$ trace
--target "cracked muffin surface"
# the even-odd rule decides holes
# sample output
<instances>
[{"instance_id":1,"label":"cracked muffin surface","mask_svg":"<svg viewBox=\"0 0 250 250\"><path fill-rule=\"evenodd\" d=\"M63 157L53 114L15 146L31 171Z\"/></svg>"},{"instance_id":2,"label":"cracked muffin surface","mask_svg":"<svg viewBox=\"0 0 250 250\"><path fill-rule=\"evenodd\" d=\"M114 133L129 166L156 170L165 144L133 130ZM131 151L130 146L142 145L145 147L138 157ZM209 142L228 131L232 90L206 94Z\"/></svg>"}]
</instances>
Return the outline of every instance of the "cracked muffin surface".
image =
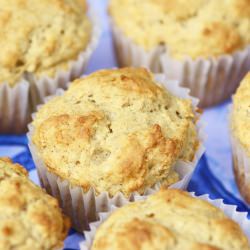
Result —
<instances>
[{"instance_id":1,"label":"cracked muffin surface","mask_svg":"<svg viewBox=\"0 0 250 250\"><path fill-rule=\"evenodd\" d=\"M40 188L31 182L28 178L28 173L21 165L12 163L10 159L6 158L0 158L0 242L0 249L11 250L56 250L63 246L63 242L67 235L70 225L69 220L61 212L57 200L47 194Z\"/></svg>"},{"instance_id":2,"label":"cracked muffin surface","mask_svg":"<svg viewBox=\"0 0 250 250\"><path fill-rule=\"evenodd\" d=\"M86 13L87 8L85 0L74 0L70 1L64 0L45 0L41 1L25 0L0 0L0 34L1 38L0 45L1 49L0 54L0 83L6 82L13 86L23 78L28 78L29 74L35 75L38 78L42 76L54 77L58 70L67 70L68 64L71 60L76 60L80 52L84 50L89 42L92 28Z\"/></svg>"},{"instance_id":3,"label":"cracked muffin surface","mask_svg":"<svg viewBox=\"0 0 250 250\"><path fill-rule=\"evenodd\" d=\"M122 68L124 69L104 70L98 71L84 78L74 81L63 95L54 98L41 107L33 121L34 129L32 139L38 154L44 162L48 170L63 179L67 179L72 185L80 186L86 191L92 186L97 193L106 191L112 196L119 192L129 196L134 190L142 194L147 187L151 187L158 182L168 185L180 180L174 166L178 160L187 161L192 161L199 144L196 128L196 117L191 100L178 98L156 83L152 74L143 68Z\"/></svg>"},{"instance_id":4,"label":"cracked muffin surface","mask_svg":"<svg viewBox=\"0 0 250 250\"><path fill-rule=\"evenodd\" d=\"M161 190L157 193L148 197L146 201L134 202L116 210L100 225L96 232L91 250L150 250L154 249L161 250L238 250L248 250L250 249L248 240L237 223L227 217L220 209L215 207L208 202L192 197L186 192L178 190L168 189L170 190Z\"/></svg>"},{"instance_id":5,"label":"cracked muffin surface","mask_svg":"<svg viewBox=\"0 0 250 250\"><path fill-rule=\"evenodd\" d=\"M250 0L193 0L189 1L181 0L147 0L143 1L133 0L111 0L109 10L111 16L115 24L124 34L127 37L146 50L150 50L159 45L166 46L172 56L177 59L181 60L188 56L194 59L200 57L208 58L209 57L217 57L224 54L230 54L238 50L245 49L250 43Z\"/></svg>"}]
</instances>

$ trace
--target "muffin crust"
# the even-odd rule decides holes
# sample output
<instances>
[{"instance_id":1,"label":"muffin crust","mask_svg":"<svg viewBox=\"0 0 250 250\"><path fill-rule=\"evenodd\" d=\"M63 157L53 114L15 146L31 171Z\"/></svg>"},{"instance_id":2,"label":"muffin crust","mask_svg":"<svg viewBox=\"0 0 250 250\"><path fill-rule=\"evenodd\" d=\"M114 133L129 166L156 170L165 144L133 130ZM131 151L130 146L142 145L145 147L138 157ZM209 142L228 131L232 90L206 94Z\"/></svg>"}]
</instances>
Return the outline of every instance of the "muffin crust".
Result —
<instances>
[{"instance_id":1,"label":"muffin crust","mask_svg":"<svg viewBox=\"0 0 250 250\"><path fill-rule=\"evenodd\" d=\"M206 58L219 56L223 54L230 54L235 51L243 49L250 44L250 0L224 0L220 1L214 0L193 0L189 1L181 0L147 0L143 1L133 0L111 0L109 11L115 24L124 34L134 42L146 50L150 50L159 45L166 46L173 57L180 60L188 56L194 59L200 57Z\"/></svg>"},{"instance_id":2,"label":"muffin crust","mask_svg":"<svg viewBox=\"0 0 250 250\"><path fill-rule=\"evenodd\" d=\"M68 219L61 213L57 200L49 196L41 189L35 185L29 180L27 171L21 166L17 164L13 164L8 158L0 158L0 232L0 249L11 250L13 249L18 250L56 250L63 246L63 241L66 237L70 224Z\"/></svg>"},{"instance_id":3,"label":"muffin crust","mask_svg":"<svg viewBox=\"0 0 250 250\"><path fill-rule=\"evenodd\" d=\"M91 31L91 25L86 15L86 5L85 0L74 0L70 1L64 0L45 0L41 1L25 0L0 0L0 34L1 38L0 45L1 49L0 54L0 83L6 82L13 86L22 78L27 78L30 73L39 78L44 75L53 77L58 70L63 70L67 69L68 64L71 60L75 60L80 52L84 50L89 42Z\"/></svg>"},{"instance_id":4,"label":"muffin crust","mask_svg":"<svg viewBox=\"0 0 250 250\"><path fill-rule=\"evenodd\" d=\"M73 82L63 96L56 97L44 105L38 112L33 122L34 132L32 139L37 149L39 155L44 161L49 171L69 181L73 185L81 186L86 191L92 186L97 193L107 191L111 196L120 191L127 196L136 191L143 193L146 187L150 187L159 182L169 185L178 180L178 176L174 169L174 165L177 160L192 161L198 145L197 134L195 124L197 118L192 109L191 101L178 98L172 95L163 88L155 84L153 77L148 71L142 68L125 68L112 70L102 70L92 74L86 78L77 80Z\"/></svg>"},{"instance_id":5,"label":"muffin crust","mask_svg":"<svg viewBox=\"0 0 250 250\"><path fill-rule=\"evenodd\" d=\"M225 216L221 210L213 206L209 203L192 197L187 193L179 190L162 190L156 194L148 197L146 201L131 203L115 211L97 230L91 250L149 250L153 249L162 250L179 250L183 249L188 250L249 250L249 243L238 224Z\"/></svg>"}]
</instances>

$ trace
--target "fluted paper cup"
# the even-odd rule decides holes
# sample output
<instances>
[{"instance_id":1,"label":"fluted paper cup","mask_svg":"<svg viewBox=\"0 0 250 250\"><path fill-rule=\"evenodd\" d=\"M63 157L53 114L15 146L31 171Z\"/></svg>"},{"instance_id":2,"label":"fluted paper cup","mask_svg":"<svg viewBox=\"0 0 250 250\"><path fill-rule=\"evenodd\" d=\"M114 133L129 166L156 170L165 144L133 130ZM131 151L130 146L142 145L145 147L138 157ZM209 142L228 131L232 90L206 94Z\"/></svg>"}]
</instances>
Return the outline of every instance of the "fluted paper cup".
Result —
<instances>
[{"instance_id":1,"label":"fluted paper cup","mask_svg":"<svg viewBox=\"0 0 250 250\"><path fill-rule=\"evenodd\" d=\"M167 75L170 79L173 78L179 80L183 86L190 88L192 95L198 97L201 101L200 105L203 107L211 106L219 103L229 98L236 90L241 80L250 69L250 47L246 48L229 55L222 55L216 58L210 58L206 59L200 58L194 60L187 56L183 61L174 60L169 53L162 54L160 60L161 60L162 72Z\"/></svg>"},{"instance_id":2,"label":"fluted paper cup","mask_svg":"<svg viewBox=\"0 0 250 250\"><path fill-rule=\"evenodd\" d=\"M222 199L217 199L213 200L209 198L209 195L196 196L194 193L190 193L191 196L204 200L208 202L222 210L228 217L238 223L246 235L249 241L250 241L250 222L247 218L247 213L241 212L236 211L236 206L232 205L228 205L224 204ZM80 243L80 249L83 250L91 250L92 245L95 237L96 232L98 228L118 207L112 206L110 211L105 213L100 213L99 216L99 220L96 222L90 223L90 231L84 231L85 239L84 241ZM145 200L147 197L143 196L145 197L135 197L135 201Z\"/></svg>"},{"instance_id":3,"label":"fluted paper cup","mask_svg":"<svg viewBox=\"0 0 250 250\"><path fill-rule=\"evenodd\" d=\"M35 110L37 105L44 102L46 96L55 94L57 89L60 88L66 89L69 82L81 76L84 72L91 55L97 46L101 32L100 25L100 21L98 20L94 11L90 9L88 14L92 24L92 32L89 44L87 46L84 51L80 52L76 60L69 62L67 70L59 70L53 78L45 76L38 78L31 74L27 74L24 79L19 82L12 88L8 83L0 83L0 133L19 133L27 131L27 125L31 119L31 115Z\"/></svg>"},{"instance_id":4,"label":"fluted paper cup","mask_svg":"<svg viewBox=\"0 0 250 250\"><path fill-rule=\"evenodd\" d=\"M250 69L250 45L244 49L229 55L224 55L214 58L202 58L193 59L188 56L182 60L177 60L172 57L170 52L171 48L167 48L167 46L160 46L160 45L149 51L145 50L123 34L123 33L111 19L111 25L115 49L119 64L122 66L142 66L146 67L155 73L164 73L167 78L178 80L182 86L189 88L191 90L191 94L200 100L199 107L208 107L219 103L229 98L235 91L240 81Z\"/></svg>"},{"instance_id":5,"label":"fluted paper cup","mask_svg":"<svg viewBox=\"0 0 250 250\"><path fill-rule=\"evenodd\" d=\"M118 62L120 66L125 67L131 66L136 67L145 67L149 69L153 72L155 73L159 73L163 70L161 70L160 60L160 56L165 50L163 46L158 46L150 51L146 52L145 50L134 43L121 32L115 25L112 21L110 21L112 29L113 40Z\"/></svg>"},{"instance_id":6,"label":"fluted paper cup","mask_svg":"<svg viewBox=\"0 0 250 250\"><path fill-rule=\"evenodd\" d=\"M20 133L25 130L29 120L29 114L31 114L31 109L29 101L29 83L25 80L23 80L15 86L11 87L6 83L0 84L0 132L13 132Z\"/></svg>"},{"instance_id":7,"label":"fluted paper cup","mask_svg":"<svg viewBox=\"0 0 250 250\"><path fill-rule=\"evenodd\" d=\"M82 188L78 186L71 186L68 180L63 180L58 176L48 171L44 162L39 156L38 152L35 146L32 142L32 136L35 128L30 123L28 137L30 150L37 169L41 184L47 191L49 193L58 199L64 211L71 219L74 228L80 232L81 232L85 229L89 229L89 223L98 219L98 213L110 211L112 205L118 206L118 207L123 205L130 201L133 201L135 196L140 196L137 192L131 193L130 198L126 198L122 193L118 193L114 196L110 197L107 192L103 192L97 195L92 187L88 192L84 192ZM180 177L179 181L170 186L170 188L185 189L189 183L195 168L204 151L204 146L203 144L205 137L202 124L198 121L197 125L197 129L200 143L192 162L184 162L179 160L175 165L175 169L178 173ZM194 110L197 109L198 100L190 96L188 90L179 86L176 82L167 81L163 75L155 75L155 79L173 94L182 98L190 98L192 101ZM153 187L147 188L142 196L147 196L152 194L159 190L161 186L161 183L156 183ZM57 95L61 95L65 92L62 90L57 91ZM33 114L33 119L35 119L35 114ZM51 97L46 100L52 99Z\"/></svg>"}]
</instances>

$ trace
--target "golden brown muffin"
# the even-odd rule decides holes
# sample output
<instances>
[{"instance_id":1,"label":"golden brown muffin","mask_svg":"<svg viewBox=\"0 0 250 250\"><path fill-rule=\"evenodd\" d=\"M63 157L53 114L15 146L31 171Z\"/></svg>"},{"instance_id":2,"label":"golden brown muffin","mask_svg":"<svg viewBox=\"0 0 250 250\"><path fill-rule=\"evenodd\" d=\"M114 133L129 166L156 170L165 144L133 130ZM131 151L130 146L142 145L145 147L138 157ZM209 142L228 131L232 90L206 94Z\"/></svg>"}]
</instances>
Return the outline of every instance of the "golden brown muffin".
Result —
<instances>
[{"instance_id":1,"label":"golden brown muffin","mask_svg":"<svg viewBox=\"0 0 250 250\"><path fill-rule=\"evenodd\" d=\"M219 56L223 54L230 54L236 51L244 48L250 44L250 0L193 0L189 1L183 0L146 0L142 1L134 0L111 0L109 11L112 18L115 24L124 34L134 42L146 50L150 50L159 45L166 45L173 57L177 59L183 59L186 55L194 59L200 57L206 58Z\"/></svg>"},{"instance_id":2,"label":"golden brown muffin","mask_svg":"<svg viewBox=\"0 0 250 250\"><path fill-rule=\"evenodd\" d=\"M66 237L70 225L69 221L61 212L57 200L49 196L41 189L35 185L29 180L27 171L21 166L17 164L13 164L8 158L0 158L0 242L0 249L11 250L13 249L18 250L53 250L58 249L63 246L63 241Z\"/></svg>"},{"instance_id":3,"label":"golden brown muffin","mask_svg":"<svg viewBox=\"0 0 250 250\"><path fill-rule=\"evenodd\" d=\"M145 201L131 203L115 211L97 230L91 250L174 250L248 250L250 249L247 237L243 233L239 225L227 217L223 212L206 201L191 197L187 192L168 189L170 190L162 190L151 196Z\"/></svg>"},{"instance_id":4,"label":"golden brown muffin","mask_svg":"<svg viewBox=\"0 0 250 250\"><path fill-rule=\"evenodd\" d=\"M91 31L91 25L86 13L86 5L85 0L45 0L41 1L27 0L0 0L1 11L0 12L0 34L1 38L0 45L1 49L0 54L0 83L7 82L11 85L15 85L21 78L27 78L30 72L37 77L46 76L53 77L58 70L66 69L69 62L76 59L80 52L85 49L90 39Z\"/></svg>"},{"instance_id":5,"label":"golden brown muffin","mask_svg":"<svg viewBox=\"0 0 250 250\"><path fill-rule=\"evenodd\" d=\"M185 100L174 96L161 86L156 85L153 75L143 68L124 68L111 70L102 70L92 74L85 78L74 81L68 90L62 96L56 97L44 105L38 112L33 122L34 132L32 139L38 154L44 162L48 170L60 177L67 180L73 185L81 186L86 192L92 186L97 193L106 191L112 196L119 191L128 196L135 191L143 193L145 189L159 182L169 185L178 180L178 176L173 167L177 160L192 161L198 145L197 134L195 124L197 118L192 109L191 100Z\"/></svg>"},{"instance_id":6,"label":"golden brown muffin","mask_svg":"<svg viewBox=\"0 0 250 250\"><path fill-rule=\"evenodd\" d=\"M232 135L241 148L240 150L244 150L243 154L245 155L246 159L250 157L250 71L242 81L236 93L233 98L233 105L231 119L231 131ZM250 203L250 184L249 175L250 163L246 161L242 162L238 159L237 154L237 146L233 148L233 152L235 149L234 156L234 167L236 179L239 188L242 194L248 203Z\"/></svg>"}]
</instances>

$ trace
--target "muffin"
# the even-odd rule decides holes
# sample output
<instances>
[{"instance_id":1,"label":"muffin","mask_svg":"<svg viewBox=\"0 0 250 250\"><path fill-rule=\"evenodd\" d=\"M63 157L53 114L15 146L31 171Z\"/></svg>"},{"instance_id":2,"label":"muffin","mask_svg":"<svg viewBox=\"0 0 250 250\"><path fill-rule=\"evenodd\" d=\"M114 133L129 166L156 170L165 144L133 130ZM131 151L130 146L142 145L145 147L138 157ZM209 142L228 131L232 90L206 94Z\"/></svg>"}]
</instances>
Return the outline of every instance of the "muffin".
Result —
<instances>
[{"instance_id":1,"label":"muffin","mask_svg":"<svg viewBox=\"0 0 250 250\"><path fill-rule=\"evenodd\" d=\"M36 105L41 102L46 95L53 94L58 87L65 88L67 83L71 80L82 75L84 69L91 53L96 43L97 35L97 31L92 19L87 14L87 8L85 0L74 0L70 1L62 0L51 0L37 1L25 0L21 1L17 0L0 0L1 11L0 14L0 34L2 38L0 42L1 49L0 56L0 132L20 132L25 129L30 115L35 109Z\"/></svg>"},{"instance_id":2,"label":"muffin","mask_svg":"<svg viewBox=\"0 0 250 250\"><path fill-rule=\"evenodd\" d=\"M1 216L0 225L0 249L4 249L9 250L14 249L19 250L23 249L28 250L55 250L63 247L63 241L66 237L70 224L68 219L61 212L57 200L47 194L40 188L31 182L28 178L28 173L22 166L13 163L7 158L0 158L0 212Z\"/></svg>"},{"instance_id":3,"label":"muffin","mask_svg":"<svg viewBox=\"0 0 250 250\"><path fill-rule=\"evenodd\" d=\"M142 68L124 68L98 71L82 79L78 79L72 83L67 91L49 101L39 109L30 128L30 148L35 162L40 174L42 184L48 191L62 200L69 200L72 193L63 186L63 195L60 186L61 181L66 182L69 187L78 187L79 196L78 200L83 200L87 216L91 221L96 219L94 210L107 211L109 200L120 204L120 199L113 198L118 194L122 195L123 199L132 199L134 193L144 194L157 185L169 186L180 181L178 185L182 188L186 187L196 163L201 155L202 147L198 133L197 122L198 116L190 98L184 99L172 94L165 88L157 84L150 72ZM73 218L75 229L82 230L83 225L76 225L83 220ZM188 170L188 176L183 176L182 168ZM67 205L67 214L71 214L71 209ZM101 197L99 202L93 202L97 197ZM183 91L177 86L179 92ZM85 217L86 226L88 222Z\"/></svg>"},{"instance_id":4,"label":"muffin","mask_svg":"<svg viewBox=\"0 0 250 250\"><path fill-rule=\"evenodd\" d=\"M151 196L146 201L138 201L127 205L115 211L98 227L97 232L91 235L93 242L92 246L87 248L86 243L82 244L81 249L102 250L122 250L124 249L137 250L141 249L146 250L151 249L164 250L169 249L173 250L178 249L199 250L203 249L218 250L249 250L250 246L247 238L238 224L226 215L218 208L210 204L209 202L192 197L187 193L182 191L181 190L162 190Z\"/></svg>"},{"instance_id":5,"label":"muffin","mask_svg":"<svg viewBox=\"0 0 250 250\"><path fill-rule=\"evenodd\" d=\"M250 205L250 139L249 141L250 133L250 71L245 77L241 83L236 93L233 98L233 102L231 114L231 140L232 144L233 158L234 170L237 184L242 195Z\"/></svg>"},{"instance_id":6,"label":"muffin","mask_svg":"<svg viewBox=\"0 0 250 250\"><path fill-rule=\"evenodd\" d=\"M182 85L187 86L191 89L191 94L197 97L201 100L200 104L204 107L213 105L222 101L229 97L235 90L239 81L250 68L250 53L249 51L250 39L249 31L250 27L250 4L249 0L225 0L221 1L211 0L195 0L189 1L177 0L146 0L142 2L135 0L111 0L109 8L109 12L112 20L112 27L118 60L122 66L146 66L155 72L162 72L170 78L178 79Z\"/></svg>"}]
</instances>

